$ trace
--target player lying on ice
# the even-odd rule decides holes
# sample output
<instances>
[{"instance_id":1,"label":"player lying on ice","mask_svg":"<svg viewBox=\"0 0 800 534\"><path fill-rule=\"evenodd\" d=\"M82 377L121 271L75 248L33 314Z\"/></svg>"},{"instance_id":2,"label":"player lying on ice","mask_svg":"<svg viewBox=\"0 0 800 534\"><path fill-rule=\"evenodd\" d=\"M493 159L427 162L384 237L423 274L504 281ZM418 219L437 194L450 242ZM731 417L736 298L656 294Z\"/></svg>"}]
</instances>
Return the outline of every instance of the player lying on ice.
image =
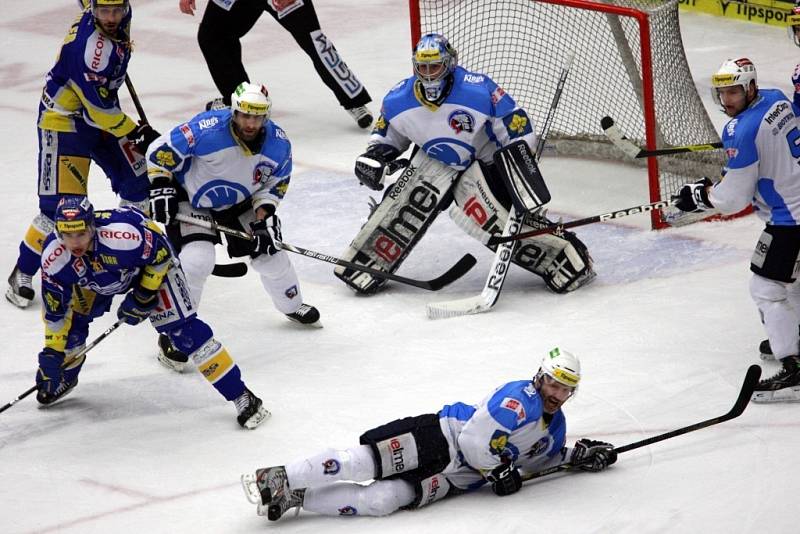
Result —
<instances>
[{"instance_id":1,"label":"player lying on ice","mask_svg":"<svg viewBox=\"0 0 800 534\"><path fill-rule=\"evenodd\" d=\"M319 514L383 516L400 509L414 509L442 499L478 489L488 482L496 495L511 495L521 488L523 474L534 472L569 461L584 470L601 471L616 461L617 454L611 444L587 439L579 439L572 448L565 447L566 423L561 406L576 393L581 377L580 362L572 353L555 348L545 357L533 380L519 380L502 385L476 406L458 402L444 406L438 413L400 419L365 432L360 438L360 445L346 449L328 449L315 456L279 466L264 468L241 477L247 497L257 506L257 513L275 522L289 509L300 507ZM367 486L358 483L372 480Z\"/></svg>"}]
</instances>

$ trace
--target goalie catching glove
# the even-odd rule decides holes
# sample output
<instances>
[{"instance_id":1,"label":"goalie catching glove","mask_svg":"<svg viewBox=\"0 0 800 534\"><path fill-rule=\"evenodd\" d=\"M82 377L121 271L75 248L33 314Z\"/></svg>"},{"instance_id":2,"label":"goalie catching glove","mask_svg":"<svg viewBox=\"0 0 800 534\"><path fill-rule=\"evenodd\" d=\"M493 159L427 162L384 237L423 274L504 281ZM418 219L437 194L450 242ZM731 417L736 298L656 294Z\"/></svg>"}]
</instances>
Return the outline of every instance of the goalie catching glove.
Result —
<instances>
[{"instance_id":1,"label":"goalie catching glove","mask_svg":"<svg viewBox=\"0 0 800 534\"><path fill-rule=\"evenodd\" d=\"M261 220L257 220L250 223L253 237L252 246L252 254L264 254L270 256L276 254L280 249L280 243L282 239L280 221L277 215L274 214Z\"/></svg>"},{"instance_id":2,"label":"goalie catching glove","mask_svg":"<svg viewBox=\"0 0 800 534\"><path fill-rule=\"evenodd\" d=\"M371 145L366 152L358 157L355 164L355 174L362 185L365 185L371 189L378 191L383 189L383 183L386 175L391 174L399 168L399 166L390 164L401 154L398 150L390 145L382 144Z\"/></svg>"},{"instance_id":3,"label":"goalie catching glove","mask_svg":"<svg viewBox=\"0 0 800 534\"><path fill-rule=\"evenodd\" d=\"M501 496L510 495L517 492L522 486L522 478L517 468L510 463L499 465L486 475L486 479L491 482L492 490L496 495Z\"/></svg>"},{"instance_id":4,"label":"goalie catching glove","mask_svg":"<svg viewBox=\"0 0 800 534\"><path fill-rule=\"evenodd\" d=\"M700 212L715 208L709 200L707 187L714 185L708 177L703 177L702 179L690 184L685 184L672 196L672 200L676 201L675 206L682 211L687 212Z\"/></svg>"},{"instance_id":5,"label":"goalie catching glove","mask_svg":"<svg viewBox=\"0 0 800 534\"><path fill-rule=\"evenodd\" d=\"M570 463L581 469L592 472L600 472L617 461L617 453L614 449L613 445L605 442L583 438L576 442L570 458Z\"/></svg>"}]
</instances>

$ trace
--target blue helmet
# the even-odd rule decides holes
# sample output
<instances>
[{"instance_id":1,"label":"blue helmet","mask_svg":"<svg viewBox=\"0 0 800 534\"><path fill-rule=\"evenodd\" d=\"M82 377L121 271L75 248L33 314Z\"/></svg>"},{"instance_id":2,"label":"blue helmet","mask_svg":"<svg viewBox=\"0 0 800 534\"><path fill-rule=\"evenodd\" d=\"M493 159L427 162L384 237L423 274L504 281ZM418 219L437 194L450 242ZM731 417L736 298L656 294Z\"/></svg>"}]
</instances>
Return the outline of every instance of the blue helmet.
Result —
<instances>
[{"instance_id":1,"label":"blue helmet","mask_svg":"<svg viewBox=\"0 0 800 534\"><path fill-rule=\"evenodd\" d=\"M57 205L54 218L56 232L60 237L62 233L80 232L94 229L94 209L87 196L69 195L61 198Z\"/></svg>"},{"instance_id":2,"label":"blue helmet","mask_svg":"<svg viewBox=\"0 0 800 534\"><path fill-rule=\"evenodd\" d=\"M412 61L416 77L423 86L425 98L430 101L436 101L442 96L450 77L454 71L458 61L457 51L450 44L445 36L435 33L430 33L422 36L414 49Z\"/></svg>"}]
</instances>

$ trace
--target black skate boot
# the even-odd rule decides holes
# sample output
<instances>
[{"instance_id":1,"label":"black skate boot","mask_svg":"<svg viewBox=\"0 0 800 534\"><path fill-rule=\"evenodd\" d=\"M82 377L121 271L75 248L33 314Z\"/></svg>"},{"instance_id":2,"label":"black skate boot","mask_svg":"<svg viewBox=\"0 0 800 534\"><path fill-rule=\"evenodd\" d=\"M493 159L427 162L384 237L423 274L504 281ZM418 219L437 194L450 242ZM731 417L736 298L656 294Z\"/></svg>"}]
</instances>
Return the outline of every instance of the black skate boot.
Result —
<instances>
[{"instance_id":1,"label":"black skate boot","mask_svg":"<svg viewBox=\"0 0 800 534\"><path fill-rule=\"evenodd\" d=\"M291 490L286 497L278 500L274 503L269 505L267 509L267 518L271 521L277 521L289 510L296 507L295 516L298 515L303 504L306 489Z\"/></svg>"},{"instance_id":2,"label":"black skate boot","mask_svg":"<svg viewBox=\"0 0 800 534\"><path fill-rule=\"evenodd\" d=\"M244 474L241 478L244 490L249 501L257 506L257 513L261 516L267 516L270 521L277 521L289 509L297 507L299 512L299 508L303 503L305 489L291 490L289 486L287 474L284 466L275 466L256 470L255 474Z\"/></svg>"},{"instance_id":3,"label":"black skate boot","mask_svg":"<svg viewBox=\"0 0 800 534\"><path fill-rule=\"evenodd\" d=\"M372 124L373 120L373 116L371 112L368 107L365 105L352 108L346 110L356 122L360 128L365 129L369 128Z\"/></svg>"},{"instance_id":4,"label":"black skate boot","mask_svg":"<svg viewBox=\"0 0 800 534\"><path fill-rule=\"evenodd\" d=\"M313 306L305 304L302 304L296 312L285 315L290 320L306 326L310 326L318 328L322 327L320 320L320 312Z\"/></svg>"},{"instance_id":5,"label":"black skate boot","mask_svg":"<svg viewBox=\"0 0 800 534\"><path fill-rule=\"evenodd\" d=\"M36 397L37 401L43 406L41 407L49 406L64 398L74 389L78 382L77 376L72 382L62 382L54 393L49 393L45 391L39 390Z\"/></svg>"},{"instance_id":6,"label":"black skate boot","mask_svg":"<svg viewBox=\"0 0 800 534\"><path fill-rule=\"evenodd\" d=\"M181 373L186 369L188 361L188 355L175 347L167 334L159 334L158 342L159 350L157 357L158 361L164 366L177 372Z\"/></svg>"},{"instance_id":7,"label":"black skate boot","mask_svg":"<svg viewBox=\"0 0 800 534\"><path fill-rule=\"evenodd\" d=\"M759 346L760 356L762 360L767 361L771 361L775 359L774 354L772 351L771 346L768 339L766 339L761 342ZM800 333L800 325L798 325L798 330Z\"/></svg>"},{"instance_id":8,"label":"black skate boot","mask_svg":"<svg viewBox=\"0 0 800 534\"><path fill-rule=\"evenodd\" d=\"M32 286L32 276L21 272L16 265L8 279L9 286L6 293L6 299L14 305L20 308L25 308L31 304L35 296L35 292Z\"/></svg>"},{"instance_id":9,"label":"black skate boot","mask_svg":"<svg viewBox=\"0 0 800 534\"><path fill-rule=\"evenodd\" d=\"M264 408L261 399L254 395L249 389L245 388L245 391L238 397L234 401L238 414L237 421L243 428L252 429L256 427L265 420L271 416L270 412Z\"/></svg>"},{"instance_id":10,"label":"black skate boot","mask_svg":"<svg viewBox=\"0 0 800 534\"><path fill-rule=\"evenodd\" d=\"M800 357L796 356L789 356L781 360L782 368L778 373L771 377L760 381L756 387L751 400L757 403L788 402L800 402Z\"/></svg>"}]
</instances>

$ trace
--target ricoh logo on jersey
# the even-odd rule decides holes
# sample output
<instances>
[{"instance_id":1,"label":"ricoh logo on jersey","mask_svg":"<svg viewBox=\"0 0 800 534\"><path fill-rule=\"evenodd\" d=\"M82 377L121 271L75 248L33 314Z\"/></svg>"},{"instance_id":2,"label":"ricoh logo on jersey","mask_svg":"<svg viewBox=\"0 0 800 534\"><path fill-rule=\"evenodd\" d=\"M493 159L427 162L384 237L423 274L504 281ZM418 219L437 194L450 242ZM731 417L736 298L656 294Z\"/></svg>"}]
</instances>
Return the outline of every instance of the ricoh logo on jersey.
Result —
<instances>
[{"instance_id":1,"label":"ricoh logo on jersey","mask_svg":"<svg viewBox=\"0 0 800 534\"><path fill-rule=\"evenodd\" d=\"M47 269L60 257L66 253L66 247L62 244L61 244L51 252L46 258L43 264L43 268Z\"/></svg>"},{"instance_id":2,"label":"ricoh logo on jersey","mask_svg":"<svg viewBox=\"0 0 800 534\"><path fill-rule=\"evenodd\" d=\"M118 230L102 229L99 232L100 237L107 239L127 240L140 241L141 239L139 234L135 232Z\"/></svg>"},{"instance_id":3,"label":"ricoh logo on jersey","mask_svg":"<svg viewBox=\"0 0 800 534\"><path fill-rule=\"evenodd\" d=\"M420 184L412 189L409 194L408 204L400 208L393 219L391 219L386 227L380 226L376 229L379 234L374 243L374 249L378 256L391 263L397 260L408 246L412 238L417 235L421 226L431 215L438 205L441 194L439 189L426 180L422 180Z\"/></svg>"},{"instance_id":4,"label":"ricoh logo on jersey","mask_svg":"<svg viewBox=\"0 0 800 534\"><path fill-rule=\"evenodd\" d=\"M95 31L88 40L84 55L85 62L88 67L97 72L103 71L108 66L110 54L113 44L99 31Z\"/></svg>"}]
</instances>

